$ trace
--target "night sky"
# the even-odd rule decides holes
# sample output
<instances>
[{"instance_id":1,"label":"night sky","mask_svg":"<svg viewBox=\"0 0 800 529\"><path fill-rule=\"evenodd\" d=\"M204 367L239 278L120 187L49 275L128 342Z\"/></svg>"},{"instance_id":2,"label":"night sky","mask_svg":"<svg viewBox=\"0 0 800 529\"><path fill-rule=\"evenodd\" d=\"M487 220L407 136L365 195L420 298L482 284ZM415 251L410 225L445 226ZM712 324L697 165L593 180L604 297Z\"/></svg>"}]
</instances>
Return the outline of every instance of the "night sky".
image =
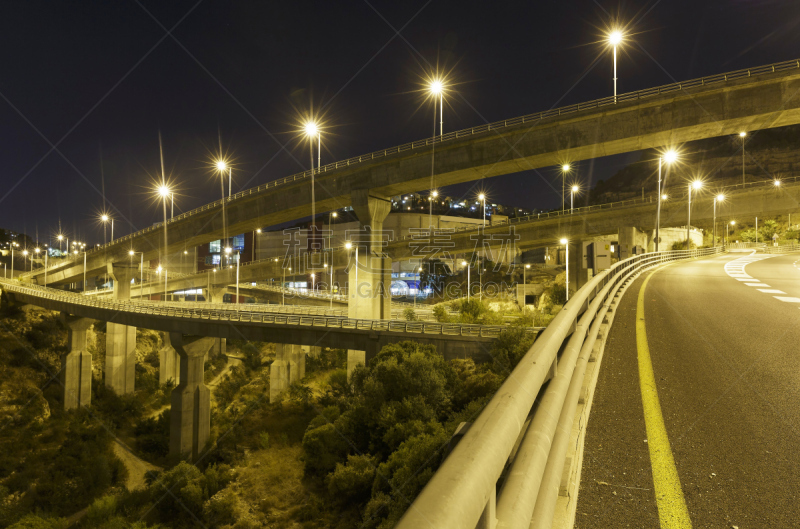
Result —
<instances>
[{"instance_id":1,"label":"night sky","mask_svg":"<svg viewBox=\"0 0 800 529\"><path fill-rule=\"evenodd\" d=\"M45 243L61 224L65 233L90 243L102 242L103 231L96 219L103 208L103 173L107 206L116 219L115 237L159 221L162 214L151 187L160 176L158 133L161 129L167 175L177 187L176 214L219 198L219 182L208 166L221 145L234 161L234 193L309 168L308 145L298 138L301 116L313 110L325 116L323 164L432 135L433 107L421 94L423 79L437 68L449 73L450 89L444 115L444 132L612 95L611 52L602 42L604 30L619 19L630 34L619 59L619 93L732 70L800 57L800 6L796 0L672 0L628 2L561 0L510 2L424 0L329 2L184 1L44 2L22 0L3 4L0 89L0 150L1 154L0 227L25 232ZM441 190L452 196L474 198L476 184L487 189L493 202L529 208L550 208L558 204L555 169L521 173ZM580 163L579 177L590 182L607 177L640 156L634 154Z\"/></svg>"}]
</instances>

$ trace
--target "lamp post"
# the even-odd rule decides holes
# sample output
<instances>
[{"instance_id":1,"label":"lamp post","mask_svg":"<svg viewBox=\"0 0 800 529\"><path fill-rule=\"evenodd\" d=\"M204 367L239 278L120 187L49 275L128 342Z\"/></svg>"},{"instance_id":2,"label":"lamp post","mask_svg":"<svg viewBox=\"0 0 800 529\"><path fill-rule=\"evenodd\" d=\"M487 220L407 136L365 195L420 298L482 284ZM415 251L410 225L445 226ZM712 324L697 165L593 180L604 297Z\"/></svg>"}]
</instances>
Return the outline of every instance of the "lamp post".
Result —
<instances>
[{"instance_id":1,"label":"lamp post","mask_svg":"<svg viewBox=\"0 0 800 529\"><path fill-rule=\"evenodd\" d=\"M330 278L329 290L330 306L331 310L332 308L333 294L333 263L331 258L331 261L330 268L327 263L324 264L324 268L327 269L329 268Z\"/></svg>"},{"instance_id":2,"label":"lamp post","mask_svg":"<svg viewBox=\"0 0 800 529\"><path fill-rule=\"evenodd\" d=\"M574 198L575 193L579 192L579 188L576 184L571 187L571 201L570 214L574 213L573 212Z\"/></svg>"},{"instance_id":3,"label":"lamp post","mask_svg":"<svg viewBox=\"0 0 800 529\"><path fill-rule=\"evenodd\" d=\"M468 273L467 284L467 298L469 302L470 296L470 282L471 284L470 275L470 266L469 268L467 261L463 261L461 262L462 266L466 267Z\"/></svg>"},{"instance_id":4,"label":"lamp post","mask_svg":"<svg viewBox=\"0 0 800 529\"><path fill-rule=\"evenodd\" d=\"M309 139L311 160L311 197L312 207L311 218L312 234L315 234L316 230L315 219L315 187L314 177L315 173L314 168L313 145L313 139L316 137L318 141L317 173L319 171L321 159L321 133L316 122L310 121L305 124L305 131L306 135ZM312 249L314 247L312 242Z\"/></svg>"},{"instance_id":5,"label":"lamp post","mask_svg":"<svg viewBox=\"0 0 800 529\"><path fill-rule=\"evenodd\" d=\"M128 252L131 257L132 261L132 257L136 254L140 254L141 256L140 269L140 302L143 298L143 252L136 252L132 250Z\"/></svg>"},{"instance_id":6,"label":"lamp post","mask_svg":"<svg viewBox=\"0 0 800 529\"><path fill-rule=\"evenodd\" d=\"M15 278L14 277L14 247L19 245L17 244L19 243L13 242L10 244L11 248L11 279Z\"/></svg>"},{"instance_id":7,"label":"lamp post","mask_svg":"<svg viewBox=\"0 0 800 529\"><path fill-rule=\"evenodd\" d=\"M687 232L686 249L690 251L690 239L691 217L691 200L692 190L698 190L702 187L702 183L700 180L696 180L688 185L688 191L687 195L688 199L687 204Z\"/></svg>"},{"instance_id":8,"label":"lamp post","mask_svg":"<svg viewBox=\"0 0 800 529\"><path fill-rule=\"evenodd\" d=\"M311 291L311 295L313 296L315 292L315 273L313 273L310 275L312 282Z\"/></svg>"},{"instance_id":9,"label":"lamp post","mask_svg":"<svg viewBox=\"0 0 800 529\"><path fill-rule=\"evenodd\" d=\"M736 222L737 221L731 221L728 223L726 223L726 244L730 244L729 241L729 227L731 226L735 226Z\"/></svg>"},{"instance_id":10,"label":"lamp post","mask_svg":"<svg viewBox=\"0 0 800 529\"><path fill-rule=\"evenodd\" d=\"M566 238L561 238L560 243L565 246L565 265L566 263L565 270L566 274L565 275L565 285L566 301L570 300L569 299L569 240Z\"/></svg>"},{"instance_id":11,"label":"lamp post","mask_svg":"<svg viewBox=\"0 0 800 529\"><path fill-rule=\"evenodd\" d=\"M26 272L26 258L28 254L28 252L27 250L23 250L23 273Z\"/></svg>"},{"instance_id":12,"label":"lamp post","mask_svg":"<svg viewBox=\"0 0 800 529\"><path fill-rule=\"evenodd\" d=\"M429 92L434 101L433 139L432 146L431 171L431 178L430 187L432 196L435 198L437 194L434 190L435 184L434 180L435 172L435 144L436 122L436 118L437 96L439 100L440 120L440 142L443 134L443 99L444 85L442 80L438 78L434 78L429 85ZM432 200L431 202L431 213L428 220L432 228Z\"/></svg>"},{"instance_id":13,"label":"lamp post","mask_svg":"<svg viewBox=\"0 0 800 529\"><path fill-rule=\"evenodd\" d=\"M527 282L526 279L526 275L527 269L531 268L530 267L530 264L526 264L523 269L523 309L525 308L526 304L526 286Z\"/></svg>"},{"instance_id":14,"label":"lamp post","mask_svg":"<svg viewBox=\"0 0 800 529\"><path fill-rule=\"evenodd\" d=\"M617 103L617 49L618 45L622 42L623 36L620 30L613 30L608 36L608 43L612 46L613 50L613 74L614 96L614 102Z\"/></svg>"},{"instance_id":15,"label":"lamp post","mask_svg":"<svg viewBox=\"0 0 800 529\"><path fill-rule=\"evenodd\" d=\"M562 211L566 210L565 209L565 181L566 175L570 172L571 168L570 164L563 164L561 168L562 176L562 195L561 193L562 201Z\"/></svg>"},{"instance_id":16,"label":"lamp post","mask_svg":"<svg viewBox=\"0 0 800 529\"><path fill-rule=\"evenodd\" d=\"M285 306L285 291L286 289L285 284L285 280L286 268L283 268L283 281L281 286L282 296L282 306ZM291 267L289 267L288 270L291 271Z\"/></svg>"},{"instance_id":17,"label":"lamp post","mask_svg":"<svg viewBox=\"0 0 800 529\"><path fill-rule=\"evenodd\" d=\"M104 243L105 245L108 241L106 235L106 226L109 222L110 220L111 226L111 240L113 243L113 219L108 216L106 213L101 216L101 220L104 224Z\"/></svg>"},{"instance_id":18,"label":"lamp post","mask_svg":"<svg viewBox=\"0 0 800 529\"><path fill-rule=\"evenodd\" d=\"M485 201L486 197L484 193L480 193L478 198L482 201L483 217L483 230L482 235L485 235L486 219L486 205ZM478 271L479 273L479 299L482 300L482 278L483 266L480 266ZM485 261L485 253L482 252L482 255Z\"/></svg>"},{"instance_id":19,"label":"lamp post","mask_svg":"<svg viewBox=\"0 0 800 529\"><path fill-rule=\"evenodd\" d=\"M356 261L355 268L356 266L355 275L355 287L356 297L358 294L358 247L356 244L355 249L355 255ZM349 250L353 248L353 244L349 241L345 245L345 249ZM348 298L350 298L350 290L348 286Z\"/></svg>"},{"instance_id":20,"label":"lamp post","mask_svg":"<svg viewBox=\"0 0 800 529\"><path fill-rule=\"evenodd\" d=\"M662 184L662 165L664 162L671 164L677 160L677 152L674 150L669 150L659 157L658 172L658 199L656 225L655 250L657 253L660 249L660 221L661 201L667 199L666 195L662 193L662 189L665 184L666 178L665 176L663 180L664 184Z\"/></svg>"},{"instance_id":21,"label":"lamp post","mask_svg":"<svg viewBox=\"0 0 800 529\"><path fill-rule=\"evenodd\" d=\"M165 185L161 185L158 190L159 194L162 198L163 208L164 241L163 254L159 264L163 266L165 270L164 279L164 283L165 287L164 296L166 302L167 290L167 284L166 261L168 241L167 234L167 227L166 206L167 198L171 195L171 190Z\"/></svg>"},{"instance_id":22,"label":"lamp post","mask_svg":"<svg viewBox=\"0 0 800 529\"><path fill-rule=\"evenodd\" d=\"M64 237L62 234L58 234L57 237L58 242L59 240L59 250L60 252L63 251L62 244Z\"/></svg>"},{"instance_id":23,"label":"lamp post","mask_svg":"<svg viewBox=\"0 0 800 529\"><path fill-rule=\"evenodd\" d=\"M746 131L741 131L739 135L742 141L742 169L743 187L745 183L745 139L747 135Z\"/></svg>"},{"instance_id":24,"label":"lamp post","mask_svg":"<svg viewBox=\"0 0 800 529\"><path fill-rule=\"evenodd\" d=\"M715 249L717 240L716 237L716 208L718 202L722 202L725 198L724 194L720 194L715 197L713 205L713 246Z\"/></svg>"},{"instance_id":25,"label":"lamp post","mask_svg":"<svg viewBox=\"0 0 800 529\"><path fill-rule=\"evenodd\" d=\"M432 229L433 226L432 221L432 207L438 196L438 191L434 190L433 190L430 195L429 200L430 204L429 215L429 225Z\"/></svg>"},{"instance_id":26,"label":"lamp post","mask_svg":"<svg viewBox=\"0 0 800 529\"><path fill-rule=\"evenodd\" d=\"M221 176L221 201L222 209L223 231L222 247L227 246L227 237L226 214L226 201L224 193L224 174L226 170L228 170L229 176L229 183L231 180L231 174L232 170L224 160L217 160L216 166ZM230 191L230 183L229 185L229 193Z\"/></svg>"}]
</instances>

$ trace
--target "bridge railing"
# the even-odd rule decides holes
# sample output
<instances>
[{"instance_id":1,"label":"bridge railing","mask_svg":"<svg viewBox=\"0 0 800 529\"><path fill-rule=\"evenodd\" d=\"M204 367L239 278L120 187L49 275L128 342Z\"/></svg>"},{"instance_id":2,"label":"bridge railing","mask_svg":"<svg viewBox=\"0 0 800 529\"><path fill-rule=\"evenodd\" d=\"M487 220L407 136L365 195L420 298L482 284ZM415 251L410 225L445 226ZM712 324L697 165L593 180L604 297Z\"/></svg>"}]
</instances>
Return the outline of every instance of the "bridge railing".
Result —
<instances>
[{"instance_id":1,"label":"bridge railing","mask_svg":"<svg viewBox=\"0 0 800 529\"><path fill-rule=\"evenodd\" d=\"M720 253L720 248L642 254L617 263L608 270L600 273L579 289L539 337L410 506L396 527L400 529L469 529L549 527L552 521L568 445L586 366L606 314L620 288L643 271L664 263ZM558 357L557 374L540 396L549 370Z\"/></svg>"},{"instance_id":2,"label":"bridge railing","mask_svg":"<svg viewBox=\"0 0 800 529\"><path fill-rule=\"evenodd\" d=\"M133 301L109 300L97 298L36 285L22 284L15 281L0 279L0 285L5 290L69 304L87 306L118 312L137 313L204 320L321 327L332 329L349 329L365 331L386 331L430 335L496 338L506 327L502 325L484 325L429 322L413 322L394 320L384 320L356 319L319 315L283 314L230 309L212 309L204 307L193 308ZM539 334L539 328L527 328L526 333L533 335Z\"/></svg>"},{"instance_id":3,"label":"bridge railing","mask_svg":"<svg viewBox=\"0 0 800 529\"><path fill-rule=\"evenodd\" d=\"M770 254L779 254L795 252L800 251L800 244L784 244L776 246L772 245L766 245L762 248L764 252Z\"/></svg>"},{"instance_id":4,"label":"bridge railing","mask_svg":"<svg viewBox=\"0 0 800 529\"><path fill-rule=\"evenodd\" d=\"M644 99L656 96L763 74L791 70L800 69L800 59L787 61L698 78L637 91L575 104L464 129L420 140L331 163L317 169L314 174L326 173L338 169L371 161L399 153L492 131L499 132L507 128L527 123L535 124L545 119L573 114L580 111L614 105L619 103ZM238 192L224 200L230 202L277 187L290 184L311 177L312 171L304 171ZM102 251L111 246L155 230L163 229L163 223L158 223L133 233L118 238L113 241L97 247L87 252L91 254ZM221 206L222 199L185 212L167 220L167 224L174 223L193 215Z\"/></svg>"}]
</instances>

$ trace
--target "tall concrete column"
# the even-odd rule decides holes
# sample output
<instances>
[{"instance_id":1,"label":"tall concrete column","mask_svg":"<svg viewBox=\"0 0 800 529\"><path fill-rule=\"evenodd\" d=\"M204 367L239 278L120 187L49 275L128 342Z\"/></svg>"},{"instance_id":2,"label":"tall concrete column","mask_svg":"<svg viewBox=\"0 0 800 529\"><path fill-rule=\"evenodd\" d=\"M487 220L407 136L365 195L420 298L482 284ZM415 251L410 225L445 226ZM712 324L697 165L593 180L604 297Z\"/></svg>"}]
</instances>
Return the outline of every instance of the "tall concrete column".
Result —
<instances>
[{"instance_id":1,"label":"tall concrete column","mask_svg":"<svg viewBox=\"0 0 800 529\"><path fill-rule=\"evenodd\" d=\"M177 386L180 381L180 361L178 353L172 345L170 339L170 333L163 332L161 333L163 345L159 352L159 381L161 385L165 385L171 378Z\"/></svg>"},{"instance_id":2,"label":"tall concrete column","mask_svg":"<svg viewBox=\"0 0 800 529\"><path fill-rule=\"evenodd\" d=\"M110 322L107 324L106 339L105 385L114 390L118 394L126 394L134 392L135 366L136 328ZM138 273L138 267L108 263L108 273L114 281L114 299L121 301L130 300L131 286L130 280Z\"/></svg>"},{"instance_id":3,"label":"tall concrete column","mask_svg":"<svg viewBox=\"0 0 800 529\"><path fill-rule=\"evenodd\" d=\"M289 386L291 352L291 345L279 344L275 344L276 357L270 367L270 402L275 402L279 395L287 390Z\"/></svg>"},{"instance_id":4,"label":"tall concrete column","mask_svg":"<svg viewBox=\"0 0 800 529\"><path fill-rule=\"evenodd\" d=\"M224 303L224 295L227 294L227 286L217 287L212 286L209 288L204 288L203 290L206 301L212 303Z\"/></svg>"},{"instance_id":5,"label":"tall concrete column","mask_svg":"<svg viewBox=\"0 0 800 529\"><path fill-rule=\"evenodd\" d=\"M286 345L285 348L291 348L291 353L289 357L289 383L290 385L301 381L305 374L306 351L304 351L303 347L299 345Z\"/></svg>"},{"instance_id":6,"label":"tall concrete column","mask_svg":"<svg viewBox=\"0 0 800 529\"><path fill-rule=\"evenodd\" d=\"M63 390L64 409L67 410L89 405L91 401L92 357L87 348L87 331L94 321L86 318L79 318L62 313L62 320L68 328L68 334L69 352L61 357L61 370L60 374Z\"/></svg>"},{"instance_id":7,"label":"tall concrete column","mask_svg":"<svg viewBox=\"0 0 800 529\"><path fill-rule=\"evenodd\" d=\"M180 360L180 383L171 393L170 455L196 460L208 440L210 429L210 392L204 383L204 368L203 364L204 348L198 338L185 337L180 333L170 333L170 342L177 352Z\"/></svg>"},{"instance_id":8,"label":"tall concrete column","mask_svg":"<svg viewBox=\"0 0 800 529\"><path fill-rule=\"evenodd\" d=\"M382 250L386 241L382 233L384 220L392 208L390 199L371 193L367 190L353 191L352 204L363 231L360 240L353 242L359 245L358 259L355 263L355 251L353 257L354 266L350 266L348 281L348 317L359 319L391 319L391 260Z\"/></svg>"}]
</instances>

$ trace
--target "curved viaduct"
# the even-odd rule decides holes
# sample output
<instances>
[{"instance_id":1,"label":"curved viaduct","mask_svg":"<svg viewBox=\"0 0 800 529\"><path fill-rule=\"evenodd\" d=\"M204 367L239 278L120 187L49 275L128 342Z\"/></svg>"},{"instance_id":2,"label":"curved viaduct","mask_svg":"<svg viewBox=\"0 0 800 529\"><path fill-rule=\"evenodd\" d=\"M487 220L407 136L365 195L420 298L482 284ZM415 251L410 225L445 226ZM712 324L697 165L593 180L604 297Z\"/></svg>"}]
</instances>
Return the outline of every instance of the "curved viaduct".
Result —
<instances>
[{"instance_id":1,"label":"curved viaduct","mask_svg":"<svg viewBox=\"0 0 800 529\"><path fill-rule=\"evenodd\" d=\"M618 104L610 98L450 133L443 140L425 140L325 166L315 177L317 212L353 206L362 224L380 229L387 212L387 197L430 188L431 143L436 142L435 185L439 187L554 165L564 160L581 160L645 149L675 145L701 139L800 123L800 60L780 64L781 71L767 66L618 96ZM228 233L240 233L309 216L311 203L310 181L308 172L239 193L226 201ZM218 201L168 221L169 239L167 254L222 238L222 203ZM163 242L163 231L157 225L128 236L86 254L88 273L103 273L108 262L127 263L129 250L143 251L145 260L157 258ZM73 262L52 268L48 273L56 282L68 282L84 273L83 263ZM38 269L27 276L42 275Z\"/></svg>"}]
</instances>

